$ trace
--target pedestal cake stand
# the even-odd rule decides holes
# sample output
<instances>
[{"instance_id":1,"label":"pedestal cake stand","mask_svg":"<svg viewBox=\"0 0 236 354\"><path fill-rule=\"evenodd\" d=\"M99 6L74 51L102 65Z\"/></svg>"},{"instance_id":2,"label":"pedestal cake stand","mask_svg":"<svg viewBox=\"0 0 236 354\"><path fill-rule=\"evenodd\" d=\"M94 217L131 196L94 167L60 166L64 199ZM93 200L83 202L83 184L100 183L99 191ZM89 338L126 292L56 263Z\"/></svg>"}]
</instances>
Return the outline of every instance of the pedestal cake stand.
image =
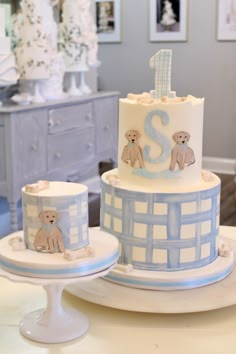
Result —
<instances>
[{"instance_id":1,"label":"pedestal cake stand","mask_svg":"<svg viewBox=\"0 0 236 354\"><path fill-rule=\"evenodd\" d=\"M111 235L103 233L93 228L89 230L90 242L90 246L94 253L91 257L87 256L77 259L71 261L65 260L62 254L58 252L52 255L48 253L36 252L29 249L17 250L12 250L12 242L17 237L23 236L23 232L19 231L5 237L0 242L0 276L5 277L14 282L20 282L43 286L47 295L47 307L30 313L24 317L20 323L20 332L26 337L37 342L48 343L60 343L69 341L81 337L87 332L89 325L89 321L85 315L76 310L64 309L61 303L62 292L64 287L76 283L87 282L106 275L113 268L117 261L118 257L118 242L116 238Z\"/></svg>"},{"instance_id":2,"label":"pedestal cake stand","mask_svg":"<svg viewBox=\"0 0 236 354\"><path fill-rule=\"evenodd\" d=\"M65 309L62 305L61 298L64 287L76 283L87 282L106 275L113 266L97 273L86 276L76 278L64 279L47 279L26 277L13 274L1 269L0 270L0 276L7 278L11 281L43 286L44 289L47 295L47 306L43 309L39 309L28 314L20 321L20 331L22 335L34 341L44 343L60 343L65 342L82 337L87 331L89 327L89 322L87 317L79 311L74 309Z\"/></svg>"}]
</instances>

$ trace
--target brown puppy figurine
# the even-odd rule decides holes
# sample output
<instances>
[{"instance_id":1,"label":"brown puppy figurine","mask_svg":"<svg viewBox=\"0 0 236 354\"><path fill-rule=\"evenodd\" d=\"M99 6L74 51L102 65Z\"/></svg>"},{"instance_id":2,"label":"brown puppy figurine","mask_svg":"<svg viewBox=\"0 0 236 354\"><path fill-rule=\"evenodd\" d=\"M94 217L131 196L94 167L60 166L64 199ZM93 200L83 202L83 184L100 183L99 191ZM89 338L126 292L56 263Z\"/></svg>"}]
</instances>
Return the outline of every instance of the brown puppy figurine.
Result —
<instances>
[{"instance_id":1,"label":"brown puppy figurine","mask_svg":"<svg viewBox=\"0 0 236 354\"><path fill-rule=\"evenodd\" d=\"M60 252L64 252L64 247L61 230L57 227L56 223L60 216L58 212L55 210L51 210L49 211L42 211L39 215L39 217L42 222L42 228L36 233L34 241L34 246L37 251L48 251L48 249L50 253L54 253L57 246Z\"/></svg>"},{"instance_id":2,"label":"brown puppy figurine","mask_svg":"<svg viewBox=\"0 0 236 354\"><path fill-rule=\"evenodd\" d=\"M174 141L175 139L176 145L173 147L172 152L171 159L170 170L174 170L175 168L176 163L178 163L180 169L183 170L186 164L188 166L195 162L195 158L193 150L189 147L188 146L187 144L190 139L190 134L184 131L179 131L181 132L177 132L173 135Z\"/></svg>"},{"instance_id":3,"label":"brown puppy figurine","mask_svg":"<svg viewBox=\"0 0 236 354\"><path fill-rule=\"evenodd\" d=\"M139 165L139 168L143 168L144 166L141 148L140 147L137 142L140 135L138 131L134 130L128 130L125 135L128 141L128 144L124 147L121 158L124 162L128 164L130 162L131 167L135 167L136 163L137 161Z\"/></svg>"}]
</instances>

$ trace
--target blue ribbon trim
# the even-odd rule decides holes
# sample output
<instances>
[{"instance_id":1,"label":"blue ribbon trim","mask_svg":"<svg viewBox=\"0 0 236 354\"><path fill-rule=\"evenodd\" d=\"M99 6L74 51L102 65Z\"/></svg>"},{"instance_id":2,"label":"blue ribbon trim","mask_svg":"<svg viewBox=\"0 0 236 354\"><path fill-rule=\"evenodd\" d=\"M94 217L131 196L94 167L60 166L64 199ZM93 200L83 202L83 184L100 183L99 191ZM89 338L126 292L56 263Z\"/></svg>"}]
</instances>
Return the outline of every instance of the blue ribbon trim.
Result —
<instances>
[{"instance_id":1,"label":"blue ribbon trim","mask_svg":"<svg viewBox=\"0 0 236 354\"><path fill-rule=\"evenodd\" d=\"M231 273L234 268L234 264L232 264L226 269L222 272L213 276L206 278L193 281L189 280L185 281L174 282L146 281L144 280L128 279L116 276L109 274L103 278L105 278L112 281L122 283L150 287L160 287L158 288L164 287L168 288L177 287L199 287L203 286L219 281L223 279L229 274Z\"/></svg>"},{"instance_id":2,"label":"blue ribbon trim","mask_svg":"<svg viewBox=\"0 0 236 354\"><path fill-rule=\"evenodd\" d=\"M104 269L108 266L116 262L119 256L118 250L115 254L105 260L104 261L85 266L80 266L82 265L75 267L66 269L62 268L54 269L41 269L37 268L37 269L18 266L15 265L4 260L0 260L0 265L16 271L19 271L24 273L41 274L49 275L52 274L71 274L77 272L86 272L90 271L95 270L98 268L104 267Z\"/></svg>"}]
</instances>

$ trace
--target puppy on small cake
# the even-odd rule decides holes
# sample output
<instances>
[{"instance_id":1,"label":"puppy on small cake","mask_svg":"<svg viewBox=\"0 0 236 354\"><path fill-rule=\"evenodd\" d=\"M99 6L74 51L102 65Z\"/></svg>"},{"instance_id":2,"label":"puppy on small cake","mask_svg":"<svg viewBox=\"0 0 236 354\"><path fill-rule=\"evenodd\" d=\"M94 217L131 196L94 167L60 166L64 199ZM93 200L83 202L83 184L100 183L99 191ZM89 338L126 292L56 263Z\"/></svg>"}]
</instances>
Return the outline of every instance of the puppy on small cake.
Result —
<instances>
[{"instance_id":1,"label":"puppy on small cake","mask_svg":"<svg viewBox=\"0 0 236 354\"><path fill-rule=\"evenodd\" d=\"M64 247L62 235L61 231L56 224L56 223L60 216L58 212L55 210L51 210L47 211L42 211L39 215L39 217L42 222L42 228L36 233L34 241L34 246L37 251L49 251L50 253L54 253L57 247L59 247L58 248L60 252L64 252Z\"/></svg>"}]
</instances>

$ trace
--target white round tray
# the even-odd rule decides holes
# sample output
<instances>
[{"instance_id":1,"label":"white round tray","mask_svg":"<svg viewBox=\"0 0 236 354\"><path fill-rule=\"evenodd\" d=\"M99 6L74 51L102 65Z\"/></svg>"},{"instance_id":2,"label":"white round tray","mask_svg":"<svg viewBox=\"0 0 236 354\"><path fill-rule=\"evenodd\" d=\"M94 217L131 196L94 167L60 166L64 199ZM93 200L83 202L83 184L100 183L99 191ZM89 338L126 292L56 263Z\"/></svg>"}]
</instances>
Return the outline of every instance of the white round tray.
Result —
<instances>
[{"instance_id":1,"label":"white round tray","mask_svg":"<svg viewBox=\"0 0 236 354\"><path fill-rule=\"evenodd\" d=\"M97 279L81 284L71 284L65 288L71 294L88 301L98 304L113 308L131 311L153 313L183 313L207 311L225 307L236 304L236 266L233 271L228 277L221 281L214 284L195 289L171 291L164 291L148 290L131 288L113 283L101 278ZM234 232L235 237L232 237L232 228L222 228L221 233L233 249L236 254L236 227Z\"/></svg>"}]
</instances>

